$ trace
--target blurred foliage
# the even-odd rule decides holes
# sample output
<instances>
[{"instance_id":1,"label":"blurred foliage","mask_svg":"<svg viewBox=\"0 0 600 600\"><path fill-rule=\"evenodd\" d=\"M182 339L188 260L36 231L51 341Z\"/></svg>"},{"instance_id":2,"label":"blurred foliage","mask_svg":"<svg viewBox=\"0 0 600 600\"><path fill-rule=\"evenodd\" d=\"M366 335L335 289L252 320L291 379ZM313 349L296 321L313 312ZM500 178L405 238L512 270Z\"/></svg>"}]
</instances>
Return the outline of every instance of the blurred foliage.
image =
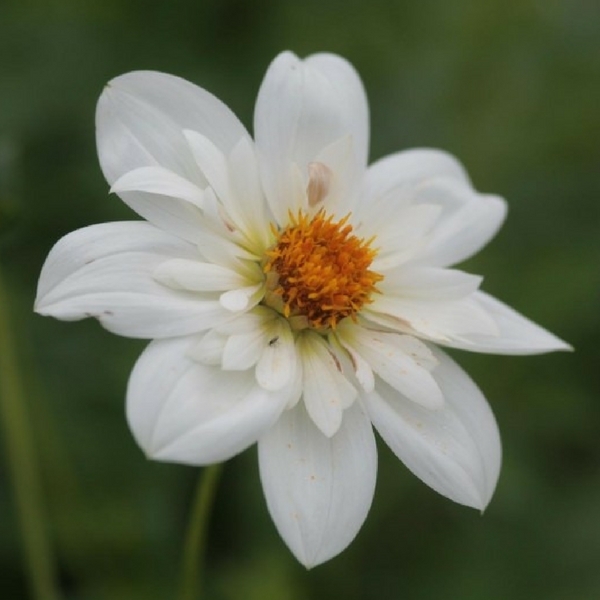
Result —
<instances>
[{"instance_id":1,"label":"blurred foliage","mask_svg":"<svg viewBox=\"0 0 600 600\"><path fill-rule=\"evenodd\" d=\"M39 269L51 245L68 231L97 222L135 218L116 197L110 197L95 157L94 102L108 79L129 70L149 68L178 74L208 89L229 104L250 129L255 95L268 62L285 47L302 55L321 50L338 52L352 61L363 77L372 108L372 159L406 147L429 146L447 149L464 161L478 189L503 194L510 203L510 216L498 239L464 268L486 274L485 288L575 345L576 353L532 357L498 357L453 353L484 390L497 415L504 442L504 467L496 494L484 517L438 496L414 478L381 444L378 487L373 508L355 543L339 557L308 573L293 560L269 519L260 487L254 449L229 462L219 491L209 545L208 586L209 598L294 600L326 598L431 600L436 598L489 599L593 600L600 597L600 411L599 393L600 187L600 6L596 0L378 0L369 3L356 0L213 0L107 0L83 3L76 0L0 0L0 262L10 289L13 334L18 342L47 501L48 529L57 555L64 598L85 600L171 599L177 587L181 545L197 470L146 461L130 435L122 412L127 376L144 343L112 336L90 321L68 324L35 316L31 311ZM0 461L0 565L3 597L16 600L28 597L6 461Z\"/></svg>"}]
</instances>

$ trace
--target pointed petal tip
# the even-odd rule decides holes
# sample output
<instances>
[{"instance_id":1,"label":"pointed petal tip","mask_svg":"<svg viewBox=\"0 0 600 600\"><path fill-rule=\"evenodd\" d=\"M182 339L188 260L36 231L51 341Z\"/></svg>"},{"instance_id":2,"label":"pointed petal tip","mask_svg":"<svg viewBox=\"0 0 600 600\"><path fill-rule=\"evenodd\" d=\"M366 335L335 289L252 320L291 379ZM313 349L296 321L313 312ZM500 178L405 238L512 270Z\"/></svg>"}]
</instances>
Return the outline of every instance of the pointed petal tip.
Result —
<instances>
[{"instance_id":1,"label":"pointed petal tip","mask_svg":"<svg viewBox=\"0 0 600 600\"><path fill-rule=\"evenodd\" d=\"M52 316L46 309L41 300L40 301L36 300L33 307L33 312L39 315L44 317L48 316Z\"/></svg>"},{"instance_id":2,"label":"pointed petal tip","mask_svg":"<svg viewBox=\"0 0 600 600\"><path fill-rule=\"evenodd\" d=\"M551 351L556 351L573 352L575 351L575 347L561 339L557 337L556 338L556 347L552 350L548 350Z\"/></svg>"},{"instance_id":3,"label":"pointed petal tip","mask_svg":"<svg viewBox=\"0 0 600 600\"><path fill-rule=\"evenodd\" d=\"M529 348L525 347L518 352L514 352L515 354L536 355L545 354L553 352L574 352L575 348L570 344L546 330L538 326L538 328L544 335L540 335L535 344L531 344Z\"/></svg>"},{"instance_id":4,"label":"pointed petal tip","mask_svg":"<svg viewBox=\"0 0 600 600\"><path fill-rule=\"evenodd\" d=\"M472 498L470 502L464 502L464 505L468 507L477 510L482 516L487 507L491 500L493 493L493 489L491 494L487 494L484 496L481 490L478 490L477 496Z\"/></svg>"}]
</instances>

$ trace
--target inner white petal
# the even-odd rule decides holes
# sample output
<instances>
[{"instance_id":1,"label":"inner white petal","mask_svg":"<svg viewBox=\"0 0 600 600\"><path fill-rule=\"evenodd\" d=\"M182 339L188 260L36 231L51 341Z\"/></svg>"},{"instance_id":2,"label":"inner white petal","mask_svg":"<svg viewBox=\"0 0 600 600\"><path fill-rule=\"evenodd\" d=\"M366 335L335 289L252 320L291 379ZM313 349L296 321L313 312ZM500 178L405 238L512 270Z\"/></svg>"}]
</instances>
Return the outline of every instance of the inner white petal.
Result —
<instances>
[{"instance_id":1,"label":"inner white petal","mask_svg":"<svg viewBox=\"0 0 600 600\"><path fill-rule=\"evenodd\" d=\"M377 272L381 272L405 263L418 253L425 242L425 238L436 222L442 212L440 207L430 204L416 205L409 205L397 207L383 204L371 207L368 215L364 215L360 231L361 236L368 238L375 236L379 252L372 264L372 269Z\"/></svg>"},{"instance_id":2,"label":"inner white petal","mask_svg":"<svg viewBox=\"0 0 600 600\"><path fill-rule=\"evenodd\" d=\"M260 305L255 307L251 310L240 315L223 324L221 324L216 328L219 333L226 335L233 335L237 334L250 333L256 330L267 328L274 319L278 318L277 314L269 308Z\"/></svg>"},{"instance_id":3,"label":"inner white petal","mask_svg":"<svg viewBox=\"0 0 600 600\"><path fill-rule=\"evenodd\" d=\"M409 331L432 340L443 343L456 339L461 339L465 335L475 333L494 336L499 334L498 326L491 316L477 304L474 298L470 296L461 299L444 301L404 298L389 294L374 297L372 304L365 311L365 316L373 321L404 331Z\"/></svg>"},{"instance_id":4,"label":"inner white petal","mask_svg":"<svg viewBox=\"0 0 600 600\"><path fill-rule=\"evenodd\" d=\"M300 336L297 342L303 365L303 396L307 411L316 426L328 437L333 436L338 430L342 421L343 410L353 402L357 395L357 391L340 371L335 359L327 346L326 342L318 335L307 331Z\"/></svg>"},{"instance_id":5,"label":"inner white petal","mask_svg":"<svg viewBox=\"0 0 600 600\"><path fill-rule=\"evenodd\" d=\"M294 337L288 324L284 319L275 319L267 329L267 343L261 354L256 367L256 379L260 386L270 391L280 390L291 382L295 374L297 359Z\"/></svg>"},{"instance_id":6,"label":"inner white petal","mask_svg":"<svg viewBox=\"0 0 600 600\"><path fill-rule=\"evenodd\" d=\"M245 370L250 368L255 365L263 349L267 342L267 333L260 329L250 333L229 336L225 344L222 357L222 368L225 370Z\"/></svg>"},{"instance_id":7,"label":"inner white petal","mask_svg":"<svg viewBox=\"0 0 600 600\"><path fill-rule=\"evenodd\" d=\"M316 157L314 162L309 164L308 168L309 178L308 193L309 205L317 209L322 207L317 203L311 205L311 185L314 175L318 176L317 180L323 184L322 195L320 199L324 208L329 212L344 216L353 209L357 195L359 184L358 180L362 173L356 169L356 161L354 149L354 141L351 135L347 135L325 147ZM311 165L320 165L319 172L315 173L315 169L310 170Z\"/></svg>"},{"instance_id":8,"label":"inner white petal","mask_svg":"<svg viewBox=\"0 0 600 600\"><path fill-rule=\"evenodd\" d=\"M365 392L369 393L374 390L375 382L374 372L368 362L350 345L344 342L341 336L336 335L341 329L338 327L336 334L332 333L327 337L330 344L335 351L337 359L343 359L344 355L348 357L350 366L358 382ZM343 329L344 324L340 325ZM344 368L348 368L345 364Z\"/></svg>"},{"instance_id":9,"label":"inner white petal","mask_svg":"<svg viewBox=\"0 0 600 600\"><path fill-rule=\"evenodd\" d=\"M230 198L232 195L227 162L224 154L206 137L194 131L187 130L183 132L189 145L193 155L198 165L208 181L210 185L221 199Z\"/></svg>"},{"instance_id":10,"label":"inner white petal","mask_svg":"<svg viewBox=\"0 0 600 600\"><path fill-rule=\"evenodd\" d=\"M440 409L444 404L444 397L437 383L429 371L437 362L424 344L411 336L369 330L360 326L342 324L338 332L342 345L352 349L366 360L374 371L386 382L411 400L429 409Z\"/></svg>"},{"instance_id":11,"label":"inner white petal","mask_svg":"<svg viewBox=\"0 0 600 600\"><path fill-rule=\"evenodd\" d=\"M258 164L254 146L244 137L233 149L229 157L231 182L238 210L244 221L246 236L258 253L262 253L270 245L270 231L267 224L271 219L265 214L267 208L261 184Z\"/></svg>"},{"instance_id":12,"label":"inner white petal","mask_svg":"<svg viewBox=\"0 0 600 600\"><path fill-rule=\"evenodd\" d=\"M246 233L246 227L243 216L240 212L233 185L228 159L208 138L194 131L186 130L184 133L197 163L207 180L219 199L234 227Z\"/></svg>"},{"instance_id":13,"label":"inner white petal","mask_svg":"<svg viewBox=\"0 0 600 600\"><path fill-rule=\"evenodd\" d=\"M227 340L227 337L213 330L209 330L201 339L187 350L187 356L192 359L203 364L215 366L221 364L223 354Z\"/></svg>"},{"instance_id":14,"label":"inner white petal","mask_svg":"<svg viewBox=\"0 0 600 600\"><path fill-rule=\"evenodd\" d=\"M173 259L161 263L154 272L154 278L161 283L174 289L183 289L191 291L207 292L214 291L225 291L244 287L249 283L247 279L235 271L215 264L207 263L186 259Z\"/></svg>"},{"instance_id":15,"label":"inner white petal","mask_svg":"<svg viewBox=\"0 0 600 600\"><path fill-rule=\"evenodd\" d=\"M258 284L225 292L220 297L220 304L226 309L232 312L238 312L244 310L249 307L252 303L257 304L263 295L264 284L260 283Z\"/></svg>"},{"instance_id":16,"label":"inner white petal","mask_svg":"<svg viewBox=\"0 0 600 600\"><path fill-rule=\"evenodd\" d=\"M386 272L384 280L378 286L383 294L390 294L404 298L432 300L444 300L459 299L469 295L478 289L483 279L481 276L473 275L458 270L429 267L413 267L405 265Z\"/></svg>"},{"instance_id":17,"label":"inner white petal","mask_svg":"<svg viewBox=\"0 0 600 600\"><path fill-rule=\"evenodd\" d=\"M155 194L185 200L202 210L204 203L204 197L202 189L187 179L165 168L156 166L150 166L136 169L125 173L110 188L111 193L131 192L135 191Z\"/></svg>"}]
</instances>

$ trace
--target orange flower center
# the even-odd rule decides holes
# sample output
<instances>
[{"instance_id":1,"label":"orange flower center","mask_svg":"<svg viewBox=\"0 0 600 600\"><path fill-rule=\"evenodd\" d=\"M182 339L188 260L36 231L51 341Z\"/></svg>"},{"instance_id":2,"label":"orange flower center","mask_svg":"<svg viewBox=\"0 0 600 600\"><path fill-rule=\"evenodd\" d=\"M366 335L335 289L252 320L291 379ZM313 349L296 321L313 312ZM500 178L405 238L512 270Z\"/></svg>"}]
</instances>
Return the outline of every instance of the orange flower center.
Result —
<instances>
[{"instance_id":1,"label":"orange flower center","mask_svg":"<svg viewBox=\"0 0 600 600\"><path fill-rule=\"evenodd\" d=\"M299 210L297 217L290 213L290 224L280 232L273 224L272 230L278 240L266 253L266 261L264 268L267 278L267 292L263 302L272 307L294 322L297 327L311 327L317 329L334 329L341 319L348 317L354 318L364 304L371 302L370 295L378 291L375 284L382 280L383 276L368 269L377 253L371 246L373 239L365 240L352 234L353 226L347 223L350 214L337 222L333 222L333 216L327 216L323 209L311 217Z\"/></svg>"}]
</instances>

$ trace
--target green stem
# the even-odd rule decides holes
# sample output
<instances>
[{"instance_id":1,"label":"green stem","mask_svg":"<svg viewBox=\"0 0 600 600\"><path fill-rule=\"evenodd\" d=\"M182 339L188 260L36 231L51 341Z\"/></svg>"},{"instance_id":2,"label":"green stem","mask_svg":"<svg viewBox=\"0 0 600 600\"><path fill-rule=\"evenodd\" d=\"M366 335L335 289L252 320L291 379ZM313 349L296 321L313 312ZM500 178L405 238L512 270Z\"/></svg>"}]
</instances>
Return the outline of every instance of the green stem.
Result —
<instances>
[{"instance_id":1,"label":"green stem","mask_svg":"<svg viewBox=\"0 0 600 600\"><path fill-rule=\"evenodd\" d=\"M44 516L42 496L31 425L27 412L27 406L10 329L11 322L7 296L4 291L2 276L0 272L0 414L3 425L7 459L13 488L23 544L24 557L32 599L38 600L58 600L59 596L56 583L54 562L49 541L46 534L46 522Z\"/></svg>"},{"instance_id":2,"label":"green stem","mask_svg":"<svg viewBox=\"0 0 600 600\"><path fill-rule=\"evenodd\" d=\"M203 565L204 561L210 515L222 469L221 463L205 467L197 485L185 542L182 570L181 600L196 600L200 597Z\"/></svg>"}]
</instances>

